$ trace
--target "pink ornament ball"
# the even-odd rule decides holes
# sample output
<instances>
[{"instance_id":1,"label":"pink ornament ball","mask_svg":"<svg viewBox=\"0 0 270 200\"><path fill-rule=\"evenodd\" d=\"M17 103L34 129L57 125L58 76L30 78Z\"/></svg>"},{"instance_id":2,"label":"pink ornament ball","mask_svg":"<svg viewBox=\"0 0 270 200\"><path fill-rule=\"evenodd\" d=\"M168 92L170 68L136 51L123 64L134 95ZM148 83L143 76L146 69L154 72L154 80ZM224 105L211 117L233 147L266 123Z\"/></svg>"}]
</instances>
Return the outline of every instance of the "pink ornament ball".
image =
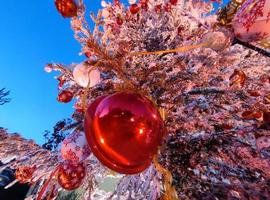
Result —
<instances>
[{"instance_id":1,"label":"pink ornament ball","mask_svg":"<svg viewBox=\"0 0 270 200\"><path fill-rule=\"evenodd\" d=\"M233 26L235 37L244 42L254 42L259 41L270 38L270 0L246 0L241 7L237 12L233 20Z\"/></svg>"},{"instance_id":2,"label":"pink ornament ball","mask_svg":"<svg viewBox=\"0 0 270 200\"><path fill-rule=\"evenodd\" d=\"M241 7L237 12L233 20L233 27L235 35L235 37L244 42L254 42L259 41L270 38L270 0L246 0Z\"/></svg>"},{"instance_id":3,"label":"pink ornament ball","mask_svg":"<svg viewBox=\"0 0 270 200\"><path fill-rule=\"evenodd\" d=\"M79 131L75 131L72 133L66 138L64 140L61 147L61 155L63 159L63 160L72 162L77 163L78 163L86 159L90 154L90 150L87 143L84 133Z\"/></svg>"}]
</instances>

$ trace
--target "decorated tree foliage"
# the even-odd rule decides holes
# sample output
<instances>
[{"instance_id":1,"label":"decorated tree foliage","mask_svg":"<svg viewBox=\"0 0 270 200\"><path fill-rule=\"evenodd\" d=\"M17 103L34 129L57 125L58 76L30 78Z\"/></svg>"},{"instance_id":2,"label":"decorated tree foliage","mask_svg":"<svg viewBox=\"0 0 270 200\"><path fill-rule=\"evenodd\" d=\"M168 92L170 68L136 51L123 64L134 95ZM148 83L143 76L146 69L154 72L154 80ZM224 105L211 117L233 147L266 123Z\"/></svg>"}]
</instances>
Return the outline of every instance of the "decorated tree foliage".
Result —
<instances>
[{"instance_id":1,"label":"decorated tree foliage","mask_svg":"<svg viewBox=\"0 0 270 200\"><path fill-rule=\"evenodd\" d=\"M61 189L71 190L79 188L83 191L81 198L90 199L164 199L168 200L181 199L266 199L270 198L270 81L270 54L268 50L270 34L270 0L234 0L216 12L212 1L186 0L147 0L133 1L127 6L117 0L110 2L101 1L102 8L96 15L90 14L96 26L90 31L85 15L85 7L83 1L63 0L56 0L55 4L63 17L70 17L76 40L82 45L81 54L86 60L82 63L68 65L49 63L45 68L46 72L58 71L59 88L58 102L74 104L73 125L68 124L61 129L68 132L58 150L50 152L44 159L33 150L23 151L30 162L23 159L17 162L18 167L27 165L36 168L32 174L35 179L47 179L37 195L38 200L46 196L53 199ZM118 184L113 192L105 192L97 186L108 176L115 176L119 178ZM17 153L14 148L7 153Z\"/></svg>"}]
</instances>

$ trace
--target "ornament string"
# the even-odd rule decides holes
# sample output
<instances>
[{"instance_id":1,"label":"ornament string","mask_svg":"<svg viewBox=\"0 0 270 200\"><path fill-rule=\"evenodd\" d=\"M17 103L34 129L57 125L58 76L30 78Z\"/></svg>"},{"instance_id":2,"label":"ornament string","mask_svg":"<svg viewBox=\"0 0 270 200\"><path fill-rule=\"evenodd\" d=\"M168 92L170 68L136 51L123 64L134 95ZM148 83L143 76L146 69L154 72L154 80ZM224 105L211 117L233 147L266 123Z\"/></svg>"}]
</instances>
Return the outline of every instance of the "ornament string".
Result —
<instances>
[{"instance_id":1,"label":"ornament string","mask_svg":"<svg viewBox=\"0 0 270 200\"><path fill-rule=\"evenodd\" d=\"M157 155L155 155L153 159L153 163L155 167L159 173L163 174L164 178L164 188L165 192L163 198L163 200L177 200L179 199L176 191L174 187L173 185L172 187L173 178L171 172L159 164L158 161Z\"/></svg>"},{"instance_id":2,"label":"ornament string","mask_svg":"<svg viewBox=\"0 0 270 200\"><path fill-rule=\"evenodd\" d=\"M182 52L185 52L195 49L202 47L207 47L209 46L209 42L203 42L205 43L201 43L193 45L189 45L181 47L174 49L165 50L149 52L132 52L128 55L134 56L147 55L159 54L170 53Z\"/></svg>"},{"instance_id":3,"label":"ornament string","mask_svg":"<svg viewBox=\"0 0 270 200\"><path fill-rule=\"evenodd\" d=\"M255 46L249 43L247 43L237 39L236 37L233 42L233 44L239 44L243 46L253 50L263 55L264 56L270 57L270 52L269 52L265 50Z\"/></svg>"},{"instance_id":4,"label":"ornament string","mask_svg":"<svg viewBox=\"0 0 270 200\"><path fill-rule=\"evenodd\" d=\"M40 191L38 195L37 200L42 200L43 195L45 192L51 181L58 171L59 167L58 165L56 168L51 174L44 184Z\"/></svg>"}]
</instances>

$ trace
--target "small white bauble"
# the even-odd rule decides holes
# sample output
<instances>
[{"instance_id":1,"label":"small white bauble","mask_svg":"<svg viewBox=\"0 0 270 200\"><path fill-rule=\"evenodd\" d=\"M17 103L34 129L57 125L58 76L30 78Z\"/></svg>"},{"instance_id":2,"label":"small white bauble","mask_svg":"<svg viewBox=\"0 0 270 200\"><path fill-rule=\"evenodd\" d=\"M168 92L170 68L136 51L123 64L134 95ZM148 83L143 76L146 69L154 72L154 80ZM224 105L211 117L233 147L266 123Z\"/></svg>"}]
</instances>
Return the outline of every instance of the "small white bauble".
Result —
<instances>
[{"instance_id":1,"label":"small white bauble","mask_svg":"<svg viewBox=\"0 0 270 200\"><path fill-rule=\"evenodd\" d=\"M90 154L90 149L87 143L84 132L81 132L75 131L72 133L66 138L64 140L61 147L61 156L63 160L77 163L82 161L86 159Z\"/></svg>"},{"instance_id":2,"label":"small white bauble","mask_svg":"<svg viewBox=\"0 0 270 200\"><path fill-rule=\"evenodd\" d=\"M93 66L90 66L85 63L80 63L74 68L73 73L73 77L75 82L79 85L83 87L87 87L89 82L90 82L89 88L94 86L100 82L100 73L98 69L95 69L91 70L91 67Z\"/></svg>"},{"instance_id":3,"label":"small white bauble","mask_svg":"<svg viewBox=\"0 0 270 200\"><path fill-rule=\"evenodd\" d=\"M233 20L233 30L234 28L235 37L242 41L247 42L251 42L260 41L264 39L266 39L270 37L270 0L246 0L241 7L237 12Z\"/></svg>"},{"instance_id":4,"label":"small white bauble","mask_svg":"<svg viewBox=\"0 0 270 200\"><path fill-rule=\"evenodd\" d=\"M210 48L215 51L222 51L227 48L231 45L232 37L233 39L231 32L224 29L222 29L222 30L210 32L206 33L202 38L202 43L207 43L207 48Z\"/></svg>"}]
</instances>

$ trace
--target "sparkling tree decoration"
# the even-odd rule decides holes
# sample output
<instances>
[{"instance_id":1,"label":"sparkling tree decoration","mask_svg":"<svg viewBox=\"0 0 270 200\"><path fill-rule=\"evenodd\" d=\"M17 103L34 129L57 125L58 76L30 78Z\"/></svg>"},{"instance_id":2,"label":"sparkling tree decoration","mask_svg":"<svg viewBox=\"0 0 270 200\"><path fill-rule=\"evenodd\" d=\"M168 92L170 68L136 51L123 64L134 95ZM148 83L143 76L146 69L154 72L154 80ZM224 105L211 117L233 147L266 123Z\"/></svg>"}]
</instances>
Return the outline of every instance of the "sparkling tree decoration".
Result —
<instances>
[{"instance_id":1,"label":"sparkling tree decoration","mask_svg":"<svg viewBox=\"0 0 270 200\"><path fill-rule=\"evenodd\" d=\"M269 0L233 0L226 6L216 11L212 1L188 0L149 0L131 1L127 7L118 0L111 2L101 1L102 8L96 15L90 14L95 25L91 31L85 18L85 6L82 0L76 1L57 1L56 5L59 12L65 17L71 17L71 26L75 34L75 38L82 46L80 54L86 56L84 62L70 65L48 64L45 69L47 72L58 71L59 88L58 101L65 103L74 101L73 124L61 127L68 135L63 143L60 157L58 151L42 153L33 145L26 145L14 136L0 133L0 156L19 153L21 159L11 165L16 168L37 165L32 177L47 179L38 193L38 199L63 189L72 190L80 187L84 192L81 199L164 199L168 200L185 199L268 199L270 195L270 149L270 79L269 26ZM111 192L101 191L98 185L108 177L116 176L119 180L115 190ZM81 151L87 144L91 150L86 155ZM78 130L80 137L75 136L75 132L69 130ZM33 178L30 182L35 182L38 178Z\"/></svg>"}]
</instances>

